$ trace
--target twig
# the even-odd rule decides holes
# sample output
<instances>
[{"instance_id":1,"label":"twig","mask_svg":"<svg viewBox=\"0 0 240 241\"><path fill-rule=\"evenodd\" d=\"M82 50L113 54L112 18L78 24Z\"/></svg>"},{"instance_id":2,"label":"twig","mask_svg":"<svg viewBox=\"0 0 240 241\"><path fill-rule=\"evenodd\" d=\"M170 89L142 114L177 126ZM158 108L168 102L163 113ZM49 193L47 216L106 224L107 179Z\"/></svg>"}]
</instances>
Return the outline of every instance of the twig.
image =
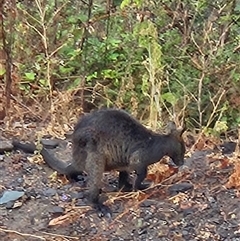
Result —
<instances>
[{"instance_id":1,"label":"twig","mask_svg":"<svg viewBox=\"0 0 240 241\"><path fill-rule=\"evenodd\" d=\"M239 157L240 147L240 125L238 125L238 138L236 147L234 152L235 156Z\"/></svg>"},{"instance_id":2,"label":"twig","mask_svg":"<svg viewBox=\"0 0 240 241\"><path fill-rule=\"evenodd\" d=\"M18 8L18 12L20 10L23 14L24 15L25 14L33 20L39 24L41 24L40 20L39 20L33 16L27 11L23 9L19 6Z\"/></svg>"},{"instance_id":3,"label":"twig","mask_svg":"<svg viewBox=\"0 0 240 241\"><path fill-rule=\"evenodd\" d=\"M70 239L79 240L79 237L75 237L71 236L63 235L51 233L46 232L42 231L40 232L43 233L43 234L55 237L61 237L65 239Z\"/></svg>"},{"instance_id":4,"label":"twig","mask_svg":"<svg viewBox=\"0 0 240 241\"><path fill-rule=\"evenodd\" d=\"M68 44L66 43L64 43L58 47L54 50L53 50L51 54L50 52L48 57L50 58L62 48L66 45Z\"/></svg>"},{"instance_id":5,"label":"twig","mask_svg":"<svg viewBox=\"0 0 240 241\"><path fill-rule=\"evenodd\" d=\"M22 233L18 232L18 231L6 229L0 228L0 231L8 233L13 233L19 235L23 237L30 237L35 238L46 241L46 238L39 236L30 234Z\"/></svg>"},{"instance_id":6,"label":"twig","mask_svg":"<svg viewBox=\"0 0 240 241\"><path fill-rule=\"evenodd\" d=\"M35 33L38 33L43 40L44 36L36 27L32 25L27 21L25 23L34 30L37 32Z\"/></svg>"},{"instance_id":7,"label":"twig","mask_svg":"<svg viewBox=\"0 0 240 241\"><path fill-rule=\"evenodd\" d=\"M89 26L92 14L93 2L93 0L89 0L88 7L88 18L86 24L84 24L84 28L83 33L79 46L80 50L83 50L84 45L87 40L88 36L88 31L87 29Z\"/></svg>"},{"instance_id":8,"label":"twig","mask_svg":"<svg viewBox=\"0 0 240 241\"><path fill-rule=\"evenodd\" d=\"M197 104L199 116L200 129L202 127L202 123L203 119L202 117L203 113L201 108L202 98L202 90L203 80L205 76L205 74L203 71L200 80L199 78L198 89L198 95Z\"/></svg>"},{"instance_id":9,"label":"twig","mask_svg":"<svg viewBox=\"0 0 240 241\"><path fill-rule=\"evenodd\" d=\"M5 76L5 84L6 82L5 89L6 103L7 111L9 107L10 109L10 99L12 83L12 78L11 74L12 66L11 49L12 45L12 39L13 27L14 23L13 20L13 16L10 15L10 22L9 24L10 26L8 30L5 30L4 23L4 16L3 18L4 12L4 8L2 2L0 8L0 10L1 30L3 50L4 51L6 56L5 65L6 71ZM7 39L7 33L9 32L10 36L8 40Z\"/></svg>"},{"instance_id":10,"label":"twig","mask_svg":"<svg viewBox=\"0 0 240 241\"><path fill-rule=\"evenodd\" d=\"M68 1L67 1L61 5L57 10L55 10L53 15L49 20L46 26L48 28L50 24L52 24L53 23L55 18L60 12L68 3Z\"/></svg>"},{"instance_id":11,"label":"twig","mask_svg":"<svg viewBox=\"0 0 240 241\"><path fill-rule=\"evenodd\" d=\"M11 98L24 108L26 109L39 120L41 120L41 118L37 115L28 107L18 100L17 99L16 97L11 94L11 96L10 94Z\"/></svg>"},{"instance_id":12,"label":"twig","mask_svg":"<svg viewBox=\"0 0 240 241\"><path fill-rule=\"evenodd\" d=\"M226 90L223 89L222 91L219 90L220 93L221 91L220 95L216 103L214 103L214 101L211 97L210 99L213 105L213 111L212 111L207 123L206 127L208 127L211 123L213 120L213 118L217 111L218 105L219 107L220 102L226 91Z\"/></svg>"}]
</instances>

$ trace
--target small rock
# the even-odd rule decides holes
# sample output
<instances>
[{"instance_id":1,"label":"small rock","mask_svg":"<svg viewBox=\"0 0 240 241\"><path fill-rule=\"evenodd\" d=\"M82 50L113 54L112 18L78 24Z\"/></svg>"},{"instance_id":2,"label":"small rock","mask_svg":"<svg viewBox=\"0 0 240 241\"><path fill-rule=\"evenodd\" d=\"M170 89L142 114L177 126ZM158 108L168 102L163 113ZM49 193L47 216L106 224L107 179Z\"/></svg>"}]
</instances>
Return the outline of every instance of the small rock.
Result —
<instances>
[{"instance_id":1,"label":"small rock","mask_svg":"<svg viewBox=\"0 0 240 241\"><path fill-rule=\"evenodd\" d=\"M7 203L11 201L14 201L18 199L23 196L25 192L21 191L17 191L7 190L6 192L5 190L1 198L0 199L0 205Z\"/></svg>"},{"instance_id":2,"label":"small rock","mask_svg":"<svg viewBox=\"0 0 240 241\"><path fill-rule=\"evenodd\" d=\"M154 204L154 201L152 200L147 200L147 199L143 201L140 205L140 207L152 207L150 206Z\"/></svg>"},{"instance_id":3,"label":"small rock","mask_svg":"<svg viewBox=\"0 0 240 241\"><path fill-rule=\"evenodd\" d=\"M65 210L64 209L64 208L57 206L53 206L49 211L50 213L57 214L63 214Z\"/></svg>"},{"instance_id":4,"label":"small rock","mask_svg":"<svg viewBox=\"0 0 240 241\"><path fill-rule=\"evenodd\" d=\"M21 184L24 182L24 179L20 177L18 179L17 177L17 181L20 185Z\"/></svg>"},{"instance_id":5,"label":"small rock","mask_svg":"<svg viewBox=\"0 0 240 241\"><path fill-rule=\"evenodd\" d=\"M234 152L236 148L236 143L231 141L229 142L225 142L221 145L220 146L222 153L223 154L230 154Z\"/></svg>"},{"instance_id":6,"label":"small rock","mask_svg":"<svg viewBox=\"0 0 240 241\"><path fill-rule=\"evenodd\" d=\"M23 202L17 201L15 202L14 203L14 204L12 208L15 209L21 207L23 204Z\"/></svg>"},{"instance_id":7,"label":"small rock","mask_svg":"<svg viewBox=\"0 0 240 241\"><path fill-rule=\"evenodd\" d=\"M4 204L4 205L6 209L12 209L14 205L14 201L10 201Z\"/></svg>"},{"instance_id":8,"label":"small rock","mask_svg":"<svg viewBox=\"0 0 240 241\"><path fill-rule=\"evenodd\" d=\"M11 141L5 140L1 140L0 143L0 153L3 154L5 152L12 151L13 150L13 146Z\"/></svg>"},{"instance_id":9,"label":"small rock","mask_svg":"<svg viewBox=\"0 0 240 241\"><path fill-rule=\"evenodd\" d=\"M67 202L71 201L71 197L69 195L63 194L60 196L60 198L62 201Z\"/></svg>"},{"instance_id":10,"label":"small rock","mask_svg":"<svg viewBox=\"0 0 240 241\"><path fill-rule=\"evenodd\" d=\"M183 230L182 233L183 237L184 236L188 235L189 232L185 230Z\"/></svg>"},{"instance_id":11,"label":"small rock","mask_svg":"<svg viewBox=\"0 0 240 241\"><path fill-rule=\"evenodd\" d=\"M44 195L48 197L54 196L57 192L56 190L52 188L49 188L43 191L43 195Z\"/></svg>"},{"instance_id":12,"label":"small rock","mask_svg":"<svg viewBox=\"0 0 240 241\"><path fill-rule=\"evenodd\" d=\"M78 199L75 205L76 206L78 206L83 207L81 206L86 206L86 200L82 199Z\"/></svg>"},{"instance_id":13,"label":"small rock","mask_svg":"<svg viewBox=\"0 0 240 241\"><path fill-rule=\"evenodd\" d=\"M0 155L0 161L3 161L5 156L6 155Z\"/></svg>"},{"instance_id":14,"label":"small rock","mask_svg":"<svg viewBox=\"0 0 240 241\"><path fill-rule=\"evenodd\" d=\"M67 184L63 186L64 190L69 190L72 186L72 184Z\"/></svg>"},{"instance_id":15,"label":"small rock","mask_svg":"<svg viewBox=\"0 0 240 241\"><path fill-rule=\"evenodd\" d=\"M175 195L180 192L183 192L193 189L193 185L192 184L187 182L182 182L184 183L180 183L174 184L168 188L168 192L169 191L171 195Z\"/></svg>"},{"instance_id":16,"label":"small rock","mask_svg":"<svg viewBox=\"0 0 240 241\"><path fill-rule=\"evenodd\" d=\"M214 197L210 196L208 197L207 198L210 203L215 203L216 201Z\"/></svg>"},{"instance_id":17,"label":"small rock","mask_svg":"<svg viewBox=\"0 0 240 241\"><path fill-rule=\"evenodd\" d=\"M84 193L82 192L75 192L71 194L71 198L74 199L80 199L84 198Z\"/></svg>"},{"instance_id":18,"label":"small rock","mask_svg":"<svg viewBox=\"0 0 240 241\"><path fill-rule=\"evenodd\" d=\"M18 128L22 128L23 126L21 122L17 122L17 120L13 125L13 129Z\"/></svg>"},{"instance_id":19,"label":"small rock","mask_svg":"<svg viewBox=\"0 0 240 241\"><path fill-rule=\"evenodd\" d=\"M196 210L193 208L186 208L188 209L183 209L183 216L186 217L186 216L191 214L195 212Z\"/></svg>"},{"instance_id":20,"label":"small rock","mask_svg":"<svg viewBox=\"0 0 240 241\"><path fill-rule=\"evenodd\" d=\"M37 193L35 189L31 188L33 189L28 190L26 193L26 197L29 198L33 197L36 198L38 196L40 196L39 193Z\"/></svg>"},{"instance_id":21,"label":"small rock","mask_svg":"<svg viewBox=\"0 0 240 241\"><path fill-rule=\"evenodd\" d=\"M76 183L78 186L83 188L86 187L86 178L85 180L81 177L83 176L78 175L77 179L77 183ZM80 179L82 180L79 180Z\"/></svg>"}]
</instances>

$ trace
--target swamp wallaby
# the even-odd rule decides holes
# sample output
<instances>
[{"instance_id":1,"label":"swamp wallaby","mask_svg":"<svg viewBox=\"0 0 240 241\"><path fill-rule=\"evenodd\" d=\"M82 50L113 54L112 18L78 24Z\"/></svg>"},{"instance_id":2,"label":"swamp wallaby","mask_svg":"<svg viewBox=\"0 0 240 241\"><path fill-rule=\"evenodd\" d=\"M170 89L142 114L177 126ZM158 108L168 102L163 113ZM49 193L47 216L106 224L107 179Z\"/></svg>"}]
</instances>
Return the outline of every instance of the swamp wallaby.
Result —
<instances>
[{"instance_id":1,"label":"swamp wallaby","mask_svg":"<svg viewBox=\"0 0 240 241\"><path fill-rule=\"evenodd\" d=\"M115 170L119 171L119 188L127 191L134 190L143 189L142 181L144 180L147 174L147 170L148 166L159 161L165 155L170 157L175 164L179 166L183 164L184 160L185 148L184 142L182 136L184 129L177 130L175 125L172 125L169 134L159 134L150 130L145 127L123 110L109 109L104 109L89 113L82 117L76 125L72 136L73 152L72 164L68 165L54 158L44 159L51 167L59 172L70 176L82 173L84 170L88 175L88 197L90 201L99 212L104 215L110 210L99 201L99 196L101 188L101 181L103 173L107 171ZM129 182L129 172L136 171L136 179L131 185Z\"/></svg>"}]
</instances>

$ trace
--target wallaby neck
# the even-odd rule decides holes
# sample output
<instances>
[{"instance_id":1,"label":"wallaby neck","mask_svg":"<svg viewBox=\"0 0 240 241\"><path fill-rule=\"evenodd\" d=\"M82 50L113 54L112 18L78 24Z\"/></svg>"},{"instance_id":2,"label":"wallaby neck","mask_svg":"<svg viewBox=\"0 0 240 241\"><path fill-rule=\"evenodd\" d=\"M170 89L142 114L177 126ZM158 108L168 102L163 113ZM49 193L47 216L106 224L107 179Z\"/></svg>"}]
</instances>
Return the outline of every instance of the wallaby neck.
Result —
<instances>
[{"instance_id":1,"label":"wallaby neck","mask_svg":"<svg viewBox=\"0 0 240 241\"><path fill-rule=\"evenodd\" d=\"M148 160L148 164L151 164L159 161L163 156L167 155L169 151L169 147L171 140L170 136L166 135L157 134L153 134L149 143L149 146L147 151L148 155L148 158L146 155L146 157Z\"/></svg>"}]
</instances>

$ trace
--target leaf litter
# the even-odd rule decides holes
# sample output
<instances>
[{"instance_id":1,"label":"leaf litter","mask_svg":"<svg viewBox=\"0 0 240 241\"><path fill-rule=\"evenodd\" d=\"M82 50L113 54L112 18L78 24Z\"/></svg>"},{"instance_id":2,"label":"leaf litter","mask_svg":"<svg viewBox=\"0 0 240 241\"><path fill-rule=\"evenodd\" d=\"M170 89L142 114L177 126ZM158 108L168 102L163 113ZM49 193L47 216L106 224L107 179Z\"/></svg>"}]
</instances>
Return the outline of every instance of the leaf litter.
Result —
<instances>
[{"instance_id":1,"label":"leaf litter","mask_svg":"<svg viewBox=\"0 0 240 241\"><path fill-rule=\"evenodd\" d=\"M2 191L9 187L16 189L23 188L30 198L26 200L16 209L8 210L0 206L0 240L14 240L127 240L237 240L240 236L239 228L240 218L239 198L240 176L240 169L239 158L233 154L223 155L219 147L219 142L203 136L187 151L185 166L179 170L163 161L150 167L147 178L152 184L144 191L125 193L116 191L108 193L109 180L117 180L117 173L106 173L104 182L103 193L107 197L106 204L110 206L113 212L113 220L100 219L85 202L84 198L73 198L61 199L62 195L69 195L83 192L85 188L76 183L71 183L63 176L59 175L46 166L38 155L27 155L23 153L9 153L0 163L0 176L4 176L4 179L0 179L0 184ZM7 138L11 136L20 136L26 140L34 140L46 135L50 135L64 139L64 133L72 129L72 125L62 125L62 123L74 123L73 114L68 112L68 119L57 117L45 127L41 125L37 127L33 125L27 126L21 121L22 125L16 125L14 129L8 128L2 135ZM45 196L42 191L48 188L56 189L56 194L52 196ZM63 208L64 212L59 214L51 211L54 205ZM60 101L63 105L60 112L63 112L69 102ZM193 188L180 189L181 185L187 184ZM178 184L177 191L172 193L171 188ZM69 161L69 155L61 157ZM19 181L22 177L25 180L23 184ZM9 124L14 121L14 114Z\"/></svg>"}]
</instances>

